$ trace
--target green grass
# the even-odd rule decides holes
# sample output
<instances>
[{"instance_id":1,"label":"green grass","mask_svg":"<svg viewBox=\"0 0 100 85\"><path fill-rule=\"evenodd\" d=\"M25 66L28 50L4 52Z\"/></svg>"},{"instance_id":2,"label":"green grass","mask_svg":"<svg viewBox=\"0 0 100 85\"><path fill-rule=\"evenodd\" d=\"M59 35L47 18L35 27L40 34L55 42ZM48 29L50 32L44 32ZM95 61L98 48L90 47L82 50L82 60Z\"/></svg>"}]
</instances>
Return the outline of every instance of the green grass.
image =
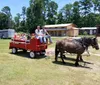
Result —
<instances>
[{"instance_id":1,"label":"green grass","mask_svg":"<svg viewBox=\"0 0 100 85\"><path fill-rule=\"evenodd\" d=\"M95 35L80 35L77 37L85 37L83 36L88 37L95 37Z\"/></svg>"},{"instance_id":2,"label":"green grass","mask_svg":"<svg viewBox=\"0 0 100 85\"><path fill-rule=\"evenodd\" d=\"M74 63L75 63L74 59L76 58L76 55L72 56L73 55L68 55L68 60L65 60L66 64L67 65L63 65L61 62L61 60L59 57L59 62L57 63L54 62L54 56L35 58L37 59L31 59L27 57L28 55L28 53L25 53L21 52L15 55L13 54L11 54L11 50L9 50L9 44L10 40L9 39L5 40L1 40L0 38L0 85L99 85L100 83L100 56L98 56L91 54L91 56L89 57L83 56L83 59L89 62L94 63L92 64L87 64L86 67L74 67ZM56 41L63 38L64 37L59 37L55 38L51 38L53 39L53 44L48 47L48 49L50 48L54 48L55 44ZM95 54L95 53L100 54L99 51L95 51L95 50L90 48L89 50ZM85 65L84 64L80 62L81 65Z\"/></svg>"}]
</instances>

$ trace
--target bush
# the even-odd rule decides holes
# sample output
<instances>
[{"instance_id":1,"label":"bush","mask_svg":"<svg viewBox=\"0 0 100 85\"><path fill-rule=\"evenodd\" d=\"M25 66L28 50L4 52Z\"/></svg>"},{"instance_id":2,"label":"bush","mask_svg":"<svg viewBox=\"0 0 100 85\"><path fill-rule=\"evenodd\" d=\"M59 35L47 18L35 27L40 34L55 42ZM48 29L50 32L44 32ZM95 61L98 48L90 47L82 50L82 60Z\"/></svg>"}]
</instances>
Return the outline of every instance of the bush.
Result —
<instances>
[{"instance_id":1,"label":"bush","mask_svg":"<svg viewBox=\"0 0 100 85\"><path fill-rule=\"evenodd\" d=\"M83 35L87 35L89 34L85 31L84 33L83 31Z\"/></svg>"}]
</instances>

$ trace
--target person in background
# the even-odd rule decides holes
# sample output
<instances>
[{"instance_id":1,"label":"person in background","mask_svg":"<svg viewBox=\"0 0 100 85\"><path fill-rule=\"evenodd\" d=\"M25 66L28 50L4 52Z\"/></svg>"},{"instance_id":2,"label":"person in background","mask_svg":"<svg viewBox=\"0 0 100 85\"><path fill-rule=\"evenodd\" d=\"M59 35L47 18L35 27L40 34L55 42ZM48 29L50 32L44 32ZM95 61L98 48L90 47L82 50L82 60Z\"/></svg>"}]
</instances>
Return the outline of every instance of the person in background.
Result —
<instances>
[{"instance_id":1,"label":"person in background","mask_svg":"<svg viewBox=\"0 0 100 85\"><path fill-rule=\"evenodd\" d=\"M31 39L31 35L29 34L27 34L27 40L30 40Z\"/></svg>"},{"instance_id":2,"label":"person in background","mask_svg":"<svg viewBox=\"0 0 100 85\"><path fill-rule=\"evenodd\" d=\"M13 39L17 39L17 33L15 33L13 37Z\"/></svg>"},{"instance_id":3,"label":"person in background","mask_svg":"<svg viewBox=\"0 0 100 85\"><path fill-rule=\"evenodd\" d=\"M43 43L43 36L40 29L40 26L37 26L37 29L35 30L36 38L40 40L41 43Z\"/></svg>"},{"instance_id":4,"label":"person in background","mask_svg":"<svg viewBox=\"0 0 100 85\"><path fill-rule=\"evenodd\" d=\"M41 31L43 38L43 39L46 44L47 40L48 38L51 45L52 41L52 40L50 35L47 31L44 26L43 26L41 30Z\"/></svg>"},{"instance_id":5,"label":"person in background","mask_svg":"<svg viewBox=\"0 0 100 85\"><path fill-rule=\"evenodd\" d=\"M22 35L21 33L20 39L23 40L27 40L26 34L24 32Z\"/></svg>"}]
</instances>

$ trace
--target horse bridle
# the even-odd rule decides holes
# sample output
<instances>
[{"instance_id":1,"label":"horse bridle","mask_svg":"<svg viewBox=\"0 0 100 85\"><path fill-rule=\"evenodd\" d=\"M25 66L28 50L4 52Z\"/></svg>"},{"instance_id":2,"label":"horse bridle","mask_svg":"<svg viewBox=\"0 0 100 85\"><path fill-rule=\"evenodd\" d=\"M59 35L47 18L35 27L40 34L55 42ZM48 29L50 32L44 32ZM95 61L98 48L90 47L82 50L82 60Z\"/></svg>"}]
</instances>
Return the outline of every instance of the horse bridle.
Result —
<instances>
[{"instance_id":1,"label":"horse bridle","mask_svg":"<svg viewBox=\"0 0 100 85\"><path fill-rule=\"evenodd\" d=\"M94 45L92 42L94 41L92 39L91 45L93 48L98 47L98 45Z\"/></svg>"},{"instance_id":2,"label":"horse bridle","mask_svg":"<svg viewBox=\"0 0 100 85\"><path fill-rule=\"evenodd\" d=\"M98 46L97 45L92 44L90 45L94 48Z\"/></svg>"}]
</instances>

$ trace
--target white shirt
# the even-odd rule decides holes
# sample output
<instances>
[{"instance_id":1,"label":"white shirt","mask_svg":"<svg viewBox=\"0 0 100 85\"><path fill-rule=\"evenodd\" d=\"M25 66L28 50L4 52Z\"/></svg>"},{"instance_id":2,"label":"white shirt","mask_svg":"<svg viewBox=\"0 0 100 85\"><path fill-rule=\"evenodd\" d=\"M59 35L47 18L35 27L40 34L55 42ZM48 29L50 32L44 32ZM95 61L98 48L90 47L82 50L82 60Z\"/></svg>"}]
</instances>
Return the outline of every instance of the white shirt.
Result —
<instances>
[{"instance_id":1,"label":"white shirt","mask_svg":"<svg viewBox=\"0 0 100 85\"><path fill-rule=\"evenodd\" d=\"M46 35L47 32L46 29L41 29L41 33L44 35Z\"/></svg>"},{"instance_id":2,"label":"white shirt","mask_svg":"<svg viewBox=\"0 0 100 85\"><path fill-rule=\"evenodd\" d=\"M41 30L36 29L35 32L36 36L42 35L41 34Z\"/></svg>"}]
</instances>

